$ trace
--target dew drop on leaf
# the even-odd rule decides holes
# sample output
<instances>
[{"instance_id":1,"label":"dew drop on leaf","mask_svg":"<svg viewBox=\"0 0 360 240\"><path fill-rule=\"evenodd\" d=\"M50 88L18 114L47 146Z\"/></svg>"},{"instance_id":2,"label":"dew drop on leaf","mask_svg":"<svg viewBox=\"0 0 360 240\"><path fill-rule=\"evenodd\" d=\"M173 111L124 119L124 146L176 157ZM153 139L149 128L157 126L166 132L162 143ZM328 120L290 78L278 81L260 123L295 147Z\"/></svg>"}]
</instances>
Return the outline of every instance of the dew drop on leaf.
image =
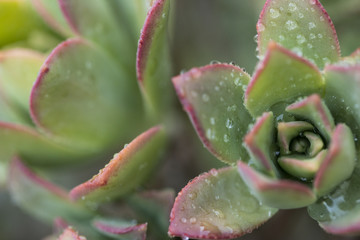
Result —
<instances>
[{"instance_id":1,"label":"dew drop on leaf","mask_svg":"<svg viewBox=\"0 0 360 240\"><path fill-rule=\"evenodd\" d=\"M297 27L297 23L291 20L288 20L286 23L286 28L291 31L292 30L296 29Z\"/></svg>"},{"instance_id":2,"label":"dew drop on leaf","mask_svg":"<svg viewBox=\"0 0 360 240\"><path fill-rule=\"evenodd\" d=\"M289 3L289 9L291 12L295 12L297 9L297 7L295 3Z\"/></svg>"},{"instance_id":3,"label":"dew drop on leaf","mask_svg":"<svg viewBox=\"0 0 360 240\"><path fill-rule=\"evenodd\" d=\"M270 11L270 17L273 18L278 18L280 16L280 12L276 9L270 8L269 13Z\"/></svg>"}]
</instances>

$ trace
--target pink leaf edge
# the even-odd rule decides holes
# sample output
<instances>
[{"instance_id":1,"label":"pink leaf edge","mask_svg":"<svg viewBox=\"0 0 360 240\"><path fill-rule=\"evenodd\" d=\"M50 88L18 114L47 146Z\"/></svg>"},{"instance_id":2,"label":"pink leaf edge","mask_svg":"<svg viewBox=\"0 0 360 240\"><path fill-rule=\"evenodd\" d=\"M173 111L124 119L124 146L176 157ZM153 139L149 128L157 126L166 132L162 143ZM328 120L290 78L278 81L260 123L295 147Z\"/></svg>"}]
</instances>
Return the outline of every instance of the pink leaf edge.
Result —
<instances>
[{"instance_id":1,"label":"pink leaf edge","mask_svg":"<svg viewBox=\"0 0 360 240\"><path fill-rule=\"evenodd\" d=\"M173 237L178 236L184 239L192 238L197 239L228 239L237 238L249 233L263 224L263 222L245 231L229 233L219 235L205 231L202 232L201 229L195 230L192 232L186 231L180 227L178 227L178 223L175 221L180 221L177 216L177 213L182 211L182 201L184 196L188 196L188 193L191 189L192 185L196 184L202 181L208 177L212 177L212 176L220 174L223 172L227 171L233 167L226 167L219 169L212 169L208 172L202 174L196 177L187 184L179 193L175 200L170 216L170 223L168 231L169 236Z\"/></svg>"},{"instance_id":2,"label":"pink leaf edge","mask_svg":"<svg viewBox=\"0 0 360 240\"><path fill-rule=\"evenodd\" d=\"M114 157L100 172L91 179L77 186L70 191L69 195L71 200L75 201L99 188L106 186L111 177L115 175L118 170L131 159L131 156L135 154L140 148L164 127L161 126L156 126L151 128L137 137L131 142L123 149L117 154Z\"/></svg>"},{"instance_id":3,"label":"pink leaf edge","mask_svg":"<svg viewBox=\"0 0 360 240\"><path fill-rule=\"evenodd\" d=\"M132 226L126 227L117 227L109 225L106 224L100 221L95 221L94 224L95 227L102 231L107 233L116 235L120 235L137 232L138 233L139 233L142 240L146 240L147 223L140 224Z\"/></svg>"},{"instance_id":4,"label":"pink leaf edge","mask_svg":"<svg viewBox=\"0 0 360 240\"><path fill-rule=\"evenodd\" d=\"M332 21L330 17L323 6L322 5L319 0L308 0L312 2L313 2L315 6L317 6L320 11L321 11L325 18L328 22L333 33L333 35L335 39L335 44L337 52L339 57L341 57L341 51L339 41L337 35L336 30ZM258 46L258 47L261 52L261 36L260 25L263 24L264 15L269 11L269 7L271 2L275 0L266 0L266 2L260 14L259 19L256 26L258 35L259 37L257 38Z\"/></svg>"},{"instance_id":5,"label":"pink leaf edge","mask_svg":"<svg viewBox=\"0 0 360 240\"><path fill-rule=\"evenodd\" d=\"M59 237L58 240L85 240L87 239L83 236L80 236L77 231L76 231L71 227L67 227Z\"/></svg>"},{"instance_id":6,"label":"pink leaf edge","mask_svg":"<svg viewBox=\"0 0 360 240\"><path fill-rule=\"evenodd\" d=\"M239 67L229 64L223 63L218 64L212 64L197 68L193 68L187 72L179 75L172 78L173 85L182 105L184 110L188 113L191 121L199 137L207 148L215 157L226 162L223 158L215 149L210 142L206 136L205 132L191 103L187 99L186 95L182 89L182 85L189 81L194 81L198 78L204 73L208 71L214 71L224 69L228 69L232 70L233 69L237 71L241 71L242 73L247 74Z\"/></svg>"},{"instance_id":7,"label":"pink leaf edge","mask_svg":"<svg viewBox=\"0 0 360 240\"><path fill-rule=\"evenodd\" d=\"M137 53L136 60L136 71L138 80L141 87L143 82L143 73L145 69L146 64L152 41L153 41L152 37L155 31L158 22L158 18L161 18L164 6L166 0L156 0L151 7L148 13L142 30L140 36Z\"/></svg>"},{"instance_id":8,"label":"pink leaf edge","mask_svg":"<svg viewBox=\"0 0 360 240\"><path fill-rule=\"evenodd\" d=\"M290 57L307 65L311 68L315 70L320 76L321 74L317 66L312 63L308 60L304 58L299 56L295 53L285 48L273 41L272 40L269 44L268 49L263 60L259 62L252 77L252 78L249 83L245 93L244 104L246 105L248 101L249 95L258 79L266 68L270 59L271 59L273 52L278 51Z\"/></svg>"},{"instance_id":9,"label":"pink leaf edge","mask_svg":"<svg viewBox=\"0 0 360 240\"><path fill-rule=\"evenodd\" d=\"M25 176L28 180L33 182L53 193L61 198L68 200L68 193L64 190L43 179L38 176L32 171L21 161L19 157L14 157L11 162L10 167L9 180L8 178L9 184L17 179L19 174Z\"/></svg>"},{"instance_id":10,"label":"pink leaf edge","mask_svg":"<svg viewBox=\"0 0 360 240\"><path fill-rule=\"evenodd\" d=\"M40 127L46 131L48 133L50 133L50 130L48 129L43 125L38 117L38 110L36 106L35 100L37 99L39 93L38 92L38 88L42 85L43 81L44 78L49 71L51 67L52 62L58 57L60 56L63 50L72 45L84 44L88 44L84 39L78 38L73 38L65 41L61 43L54 49L52 51L45 61L40 70L37 78L35 82L31 91L30 98L30 115L32 119L36 126Z\"/></svg>"},{"instance_id":11,"label":"pink leaf edge","mask_svg":"<svg viewBox=\"0 0 360 240\"><path fill-rule=\"evenodd\" d=\"M356 221L356 222L349 224L348 224L345 226L337 226L331 223L319 223L320 226L327 232L331 234L340 235L355 236L360 234L360 221Z\"/></svg>"}]
</instances>

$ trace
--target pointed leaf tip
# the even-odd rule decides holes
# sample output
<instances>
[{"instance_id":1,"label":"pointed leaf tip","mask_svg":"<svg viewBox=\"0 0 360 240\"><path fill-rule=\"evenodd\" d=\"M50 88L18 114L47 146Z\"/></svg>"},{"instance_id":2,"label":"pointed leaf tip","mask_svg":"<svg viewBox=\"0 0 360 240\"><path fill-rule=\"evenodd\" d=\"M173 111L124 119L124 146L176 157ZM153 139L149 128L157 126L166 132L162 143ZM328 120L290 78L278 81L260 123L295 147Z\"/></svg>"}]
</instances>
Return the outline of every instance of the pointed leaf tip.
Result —
<instances>
[{"instance_id":1,"label":"pointed leaf tip","mask_svg":"<svg viewBox=\"0 0 360 240\"><path fill-rule=\"evenodd\" d=\"M252 196L238 174L235 168L224 168L219 170L214 169L195 178L179 193L175 201L171 214L169 233L172 236L179 236L184 238L209 239L226 239L238 237L250 232L273 216L277 210L260 204L258 200Z\"/></svg>"},{"instance_id":2,"label":"pointed leaf tip","mask_svg":"<svg viewBox=\"0 0 360 240\"><path fill-rule=\"evenodd\" d=\"M198 68L194 68L187 72L173 78L173 83L179 98L193 125L202 141L209 151L221 160L229 164L233 164L240 159L247 161L248 157L246 150L242 145L242 140L247 132L247 127L253 120L243 105L242 100L244 90L248 83L250 78L248 74L238 67L228 64L213 64Z\"/></svg>"},{"instance_id":3,"label":"pointed leaf tip","mask_svg":"<svg viewBox=\"0 0 360 240\"><path fill-rule=\"evenodd\" d=\"M107 201L111 199L125 194L137 187L147 176L157 162L163 146L165 137L164 129L159 125L148 130L140 135L127 145L117 154L115 154L113 159L96 175L88 181L77 186L70 191L70 198L74 200L82 199L88 201L88 200L100 202L101 201Z\"/></svg>"}]
</instances>

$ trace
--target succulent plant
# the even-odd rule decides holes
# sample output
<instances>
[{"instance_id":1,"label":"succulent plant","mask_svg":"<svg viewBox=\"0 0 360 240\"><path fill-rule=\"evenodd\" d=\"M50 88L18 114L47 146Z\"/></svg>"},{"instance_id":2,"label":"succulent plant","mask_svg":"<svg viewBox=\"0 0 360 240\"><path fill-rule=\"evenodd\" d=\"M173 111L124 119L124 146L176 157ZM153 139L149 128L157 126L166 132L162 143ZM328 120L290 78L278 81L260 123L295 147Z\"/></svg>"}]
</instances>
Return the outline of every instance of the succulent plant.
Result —
<instances>
[{"instance_id":1,"label":"succulent plant","mask_svg":"<svg viewBox=\"0 0 360 240\"><path fill-rule=\"evenodd\" d=\"M344 235L356 235L360 233L359 206L359 134L360 113L359 109L360 53L359 49L347 57L341 57L338 39L332 21L318 0L267 0L257 23L257 37L259 62L252 77L242 69L234 65L217 63L191 70L173 78L173 83L179 98L202 142L213 155L230 166L218 170L214 169L195 178L178 194L171 213L169 232L170 236L179 236L185 239L191 238L202 239L222 239L235 238L250 232L269 219L280 209L287 209L307 207L310 215L328 233Z\"/></svg>"},{"instance_id":2,"label":"succulent plant","mask_svg":"<svg viewBox=\"0 0 360 240\"><path fill-rule=\"evenodd\" d=\"M109 1L84 1L62 0L56 1L32 0L33 4L45 21L63 36L70 38L62 42L48 55L30 49L18 48L8 48L0 52L0 156L1 188L6 180L10 194L17 205L36 217L51 224L57 218L59 233L64 230L60 239L81 239L70 226L74 227L82 235L96 239L145 239L147 226L127 219L151 220L155 235L162 237L166 234L168 213L173 196L173 190L133 192L142 184L156 165L165 145L167 126L158 124L164 122L171 102L170 92L162 94L163 89L168 87L171 72L166 35L169 6L169 0L129 1L125 0ZM46 172L53 167L100 159L122 149L95 177L68 191L51 183L51 174ZM118 198L126 205L126 213L119 214ZM124 146L140 129L148 129L128 144ZM115 205L110 214L104 210L110 203ZM18 40L10 38L9 42Z\"/></svg>"}]
</instances>

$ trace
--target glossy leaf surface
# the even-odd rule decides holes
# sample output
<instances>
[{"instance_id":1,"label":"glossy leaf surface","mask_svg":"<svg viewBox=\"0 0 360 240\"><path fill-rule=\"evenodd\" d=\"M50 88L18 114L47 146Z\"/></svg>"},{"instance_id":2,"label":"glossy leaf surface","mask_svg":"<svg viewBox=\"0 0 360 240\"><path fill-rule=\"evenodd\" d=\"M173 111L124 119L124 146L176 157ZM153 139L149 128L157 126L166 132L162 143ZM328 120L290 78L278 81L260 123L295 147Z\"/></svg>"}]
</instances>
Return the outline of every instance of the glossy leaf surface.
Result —
<instances>
[{"instance_id":1,"label":"glossy leaf surface","mask_svg":"<svg viewBox=\"0 0 360 240\"><path fill-rule=\"evenodd\" d=\"M269 42L274 41L315 63L319 68L323 68L328 63L336 62L340 56L340 49L335 29L331 20L321 4L318 0L268 0L265 5L257 24L259 55L265 55Z\"/></svg>"},{"instance_id":2,"label":"glossy leaf surface","mask_svg":"<svg viewBox=\"0 0 360 240\"><path fill-rule=\"evenodd\" d=\"M269 219L277 210L261 204L248 190L245 184L241 179L236 168L225 168L218 170L212 169L210 172L202 174L193 180L181 191L176 199L171 215L169 233L172 236L176 236L200 239L225 239L238 237L250 232Z\"/></svg>"},{"instance_id":3,"label":"glossy leaf surface","mask_svg":"<svg viewBox=\"0 0 360 240\"><path fill-rule=\"evenodd\" d=\"M245 105L249 111L254 116L258 116L264 112L270 110L274 104L285 103L293 103L297 98L309 95L313 93L318 93L322 95L324 91L324 81L318 69L312 64L306 60L294 54L273 42L271 42L267 52L265 58L259 63L245 94Z\"/></svg>"},{"instance_id":4,"label":"glossy leaf surface","mask_svg":"<svg viewBox=\"0 0 360 240\"><path fill-rule=\"evenodd\" d=\"M214 64L199 68L195 68L186 73L173 78L174 85L183 107L188 114L197 132L205 146L217 157L226 163L233 164L240 159L247 162L248 158L246 150L242 145L242 140L248 130L248 126L253 120L243 105L242 100L244 92L244 88L248 83L250 77L239 68L232 65L224 64Z\"/></svg>"}]
</instances>

